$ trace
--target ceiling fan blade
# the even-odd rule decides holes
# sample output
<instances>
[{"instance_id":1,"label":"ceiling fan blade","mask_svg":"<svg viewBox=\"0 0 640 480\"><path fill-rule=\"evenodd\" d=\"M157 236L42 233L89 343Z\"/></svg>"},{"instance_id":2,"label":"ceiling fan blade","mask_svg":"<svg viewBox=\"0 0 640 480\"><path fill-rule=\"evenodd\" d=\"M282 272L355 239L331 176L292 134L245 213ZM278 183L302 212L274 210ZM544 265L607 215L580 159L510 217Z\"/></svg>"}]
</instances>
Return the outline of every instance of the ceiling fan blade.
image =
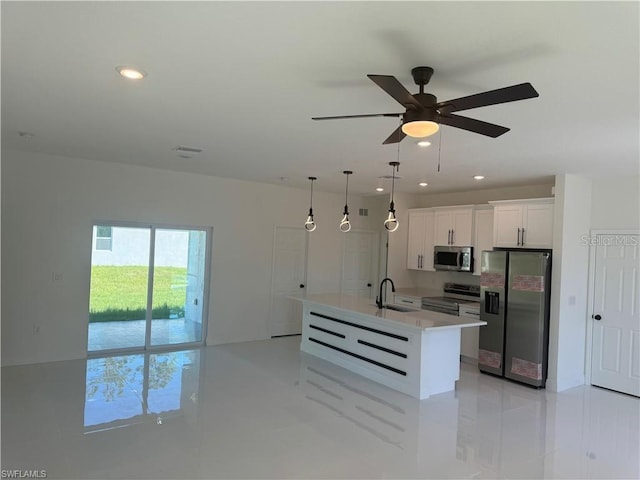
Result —
<instances>
[{"instance_id":1,"label":"ceiling fan blade","mask_svg":"<svg viewBox=\"0 0 640 480\"><path fill-rule=\"evenodd\" d=\"M523 83L521 84L485 92L469 96L442 102L435 105L436 109L444 113L452 112L515 101L538 97L539 95L530 83Z\"/></svg>"},{"instance_id":2,"label":"ceiling fan blade","mask_svg":"<svg viewBox=\"0 0 640 480\"><path fill-rule=\"evenodd\" d=\"M406 135L402 130L400 125L383 143L384 144L391 144L400 142L401 140L405 138Z\"/></svg>"},{"instance_id":3,"label":"ceiling fan blade","mask_svg":"<svg viewBox=\"0 0 640 480\"><path fill-rule=\"evenodd\" d=\"M403 115L402 113L384 113L380 114L365 114L357 115L339 116L317 117L313 117L312 120L324 120L343 119L354 118L377 117L399 117Z\"/></svg>"},{"instance_id":4,"label":"ceiling fan blade","mask_svg":"<svg viewBox=\"0 0 640 480\"><path fill-rule=\"evenodd\" d=\"M495 138L509 131L509 128L494 124L462 116L445 114L438 117L438 122L442 124L458 128Z\"/></svg>"},{"instance_id":5,"label":"ceiling fan blade","mask_svg":"<svg viewBox=\"0 0 640 480\"><path fill-rule=\"evenodd\" d=\"M366 76L370 79L397 101L406 108L420 110L423 108L419 101L409 92L406 89L395 77L387 75L374 75L370 74Z\"/></svg>"}]
</instances>

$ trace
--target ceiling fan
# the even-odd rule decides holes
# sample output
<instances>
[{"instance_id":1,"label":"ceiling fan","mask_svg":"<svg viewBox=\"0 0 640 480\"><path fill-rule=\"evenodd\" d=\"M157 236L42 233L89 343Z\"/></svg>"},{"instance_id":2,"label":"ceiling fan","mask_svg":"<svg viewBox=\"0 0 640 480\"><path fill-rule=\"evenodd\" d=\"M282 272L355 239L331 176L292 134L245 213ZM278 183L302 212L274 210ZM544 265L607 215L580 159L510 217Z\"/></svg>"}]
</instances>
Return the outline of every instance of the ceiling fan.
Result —
<instances>
[{"instance_id":1,"label":"ceiling fan","mask_svg":"<svg viewBox=\"0 0 640 480\"><path fill-rule=\"evenodd\" d=\"M495 138L509 131L509 128L462 116L452 114L452 112L527 99L540 96L530 83L524 83L442 102L438 102L436 96L424 92L424 86L429 82L434 71L431 67L422 66L413 68L411 72L413 79L419 87L419 93L412 95L405 88L395 77L387 75L366 75L376 84L397 101L407 110L403 113L390 113L321 117L314 117L313 120L323 120L372 117L402 117L404 122L382 144L388 144L400 142L406 135L419 138L428 136L437 132L440 124L454 127Z\"/></svg>"}]
</instances>

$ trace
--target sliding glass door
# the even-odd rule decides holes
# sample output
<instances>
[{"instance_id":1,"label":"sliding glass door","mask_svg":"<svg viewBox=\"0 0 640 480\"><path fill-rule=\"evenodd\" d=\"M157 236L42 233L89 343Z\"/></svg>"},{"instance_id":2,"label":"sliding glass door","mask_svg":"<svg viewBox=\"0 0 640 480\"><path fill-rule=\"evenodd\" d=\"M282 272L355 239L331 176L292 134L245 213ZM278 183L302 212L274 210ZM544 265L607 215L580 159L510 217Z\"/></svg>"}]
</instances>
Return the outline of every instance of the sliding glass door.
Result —
<instances>
[{"instance_id":1,"label":"sliding glass door","mask_svg":"<svg viewBox=\"0 0 640 480\"><path fill-rule=\"evenodd\" d=\"M202 338L202 324L206 250L206 231L191 230L156 229L155 236L152 311L150 335L150 344L155 345L200 342Z\"/></svg>"},{"instance_id":2,"label":"sliding glass door","mask_svg":"<svg viewBox=\"0 0 640 480\"><path fill-rule=\"evenodd\" d=\"M103 223L94 226L93 231L88 348L89 352L120 350L133 350L170 345L197 344L203 341L206 310L207 272L210 232L206 229L190 229L149 226L127 226Z\"/></svg>"}]
</instances>

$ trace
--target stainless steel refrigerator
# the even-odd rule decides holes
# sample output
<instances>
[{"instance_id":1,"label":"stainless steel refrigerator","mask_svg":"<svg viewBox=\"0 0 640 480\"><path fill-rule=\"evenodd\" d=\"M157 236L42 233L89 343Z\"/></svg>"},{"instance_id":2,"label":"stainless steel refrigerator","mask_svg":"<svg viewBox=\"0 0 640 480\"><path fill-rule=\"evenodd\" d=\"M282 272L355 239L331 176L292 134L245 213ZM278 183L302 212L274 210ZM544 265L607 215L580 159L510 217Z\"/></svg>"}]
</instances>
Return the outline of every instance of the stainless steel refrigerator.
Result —
<instances>
[{"instance_id":1,"label":"stainless steel refrigerator","mask_svg":"<svg viewBox=\"0 0 640 480\"><path fill-rule=\"evenodd\" d=\"M481 371L501 376L540 388L545 386L547 373L551 265L551 251L531 251L498 250L481 252L481 298L480 319L488 323L480 328L479 343L479 359L478 364Z\"/></svg>"}]
</instances>

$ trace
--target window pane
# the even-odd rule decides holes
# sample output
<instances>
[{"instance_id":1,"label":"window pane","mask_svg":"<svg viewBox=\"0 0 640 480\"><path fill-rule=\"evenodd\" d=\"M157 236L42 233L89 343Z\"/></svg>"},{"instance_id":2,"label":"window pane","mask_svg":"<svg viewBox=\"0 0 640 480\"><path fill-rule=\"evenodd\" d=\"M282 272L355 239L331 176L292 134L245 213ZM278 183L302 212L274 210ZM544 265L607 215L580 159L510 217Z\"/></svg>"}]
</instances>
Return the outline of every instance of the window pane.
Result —
<instances>
[{"instance_id":1,"label":"window pane","mask_svg":"<svg viewBox=\"0 0 640 480\"><path fill-rule=\"evenodd\" d=\"M96 247L92 254L88 347L89 351L107 350L121 348L143 347L145 343L150 241L150 228L107 227L114 236L99 241L109 242L109 249L101 249L97 238Z\"/></svg>"}]
</instances>

